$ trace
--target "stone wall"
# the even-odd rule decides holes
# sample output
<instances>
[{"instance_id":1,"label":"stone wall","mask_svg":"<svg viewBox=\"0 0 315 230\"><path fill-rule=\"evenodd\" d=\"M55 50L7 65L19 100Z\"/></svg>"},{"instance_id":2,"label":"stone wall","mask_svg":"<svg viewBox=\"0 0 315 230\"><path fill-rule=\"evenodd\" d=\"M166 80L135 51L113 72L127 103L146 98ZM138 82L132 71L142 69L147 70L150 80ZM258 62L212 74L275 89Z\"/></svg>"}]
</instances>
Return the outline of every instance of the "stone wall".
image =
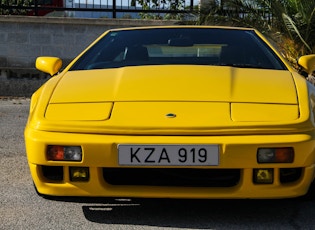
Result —
<instances>
[{"instance_id":1,"label":"stone wall","mask_svg":"<svg viewBox=\"0 0 315 230\"><path fill-rule=\"evenodd\" d=\"M94 40L105 31L112 28L160 25L172 25L178 23L178 21L137 20L119 19L91 19L63 18L19 16L0 16L0 96L30 96L33 91L48 77L34 69L34 64L37 56L57 56L63 59L64 65L68 63L75 57ZM15 82L18 78L21 81Z\"/></svg>"}]
</instances>

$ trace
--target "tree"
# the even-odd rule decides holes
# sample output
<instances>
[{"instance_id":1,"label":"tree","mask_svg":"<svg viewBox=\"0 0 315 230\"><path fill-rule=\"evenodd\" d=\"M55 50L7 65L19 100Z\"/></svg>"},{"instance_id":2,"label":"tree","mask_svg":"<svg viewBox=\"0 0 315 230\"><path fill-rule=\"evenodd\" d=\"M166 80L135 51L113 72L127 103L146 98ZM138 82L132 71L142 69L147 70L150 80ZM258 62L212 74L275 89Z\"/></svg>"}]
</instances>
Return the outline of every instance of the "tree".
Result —
<instances>
[{"instance_id":1,"label":"tree","mask_svg":"<svg viewBox=\"0 0 315 230\"><path fill-rule=\"evenodd\" d=\"M221 23L225 24L230 23L230 25L252 27L257 29L271 38L276 41L283 54L290 62L295 63L297 58L302 55L313 53L315 52L315 0L229 0L231 1L226 1L215 8L208 9L208 14L204 15L202 14L206 11L201 12L200 23L203 24L216 24Z\"/></svg>"},{"instance_id":2,"label":"tree","mask_svg":"<svg viewBox=\"0 0 315 230\"><path fill-rule=\"evenodd\" d=\"M176 11L180 11L185 9L185 0L131 0L131 6L141 5L142 9L145 10L163 10ZM141 12L139 15L144 19L175 19L179 20L182 19L182 14L175 13L169 12L171 13L158 13L160 12L155 13L151 13Z\"/></svg>"},{"instance_id":3,"label":"tree","mask_svg":"<svg viewBox=\"0 0 315 230\"><path fill-rule=\"evenodd\" d=\"M287 12L284 12L282 15L285 26L289 34L295 41L301 42L302 54L314 53L315 49L315 0L288 0Z\"/></svg>"},{"instance_id":4,"label":"tree","mask_svg":"<svg viewBox=\"0 0 315 230\"><path fill-rule=\"evenodd\" d=\"M0 0L1 7L0 10L0 15L23 15L27 14L27 12L23 7L31 6L31 0ZM17 8L9 8L13 6ZM19 8L20 7L22 8Z\"/></svg>"}]
</instances>

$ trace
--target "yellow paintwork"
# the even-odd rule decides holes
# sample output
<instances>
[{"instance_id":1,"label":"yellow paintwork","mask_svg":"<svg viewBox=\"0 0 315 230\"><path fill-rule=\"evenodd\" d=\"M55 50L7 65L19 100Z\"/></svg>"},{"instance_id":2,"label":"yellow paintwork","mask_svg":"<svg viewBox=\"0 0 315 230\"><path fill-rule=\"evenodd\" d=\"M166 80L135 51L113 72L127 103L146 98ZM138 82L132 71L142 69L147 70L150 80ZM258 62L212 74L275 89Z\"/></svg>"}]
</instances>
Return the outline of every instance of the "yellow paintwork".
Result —
<instances>
[{"instance_id":1,"label":"yellow paintwork","mask_svg":"<svg viewBox=\"0 0 315 230\"><path fill-rule=\"evenodd\" d=\"M42 71L51 75L52 76L56 74L61 69L62 65L62 61L60 58L52 57L38 57L36 60L35 65L38 70Z\"/></svg>"},{"instance_id":2,"label":"yellow paintwork","mask_svg":"<svg viewBox=\"0 0 315 230\"><path fill-rule=\"evenodd\" d=\"M315 101L315 90L304 78L298 75L279 55L289 70L260 70L220 66L157 66L127 67L103 70L75 71L67 72L72 63L62 72L48 81L32 96L29 117L25 130L26 151L32 177L39 193L60 196L85 196L191 198L279 198L300 196L306 193L314 177L315 147L314 123ZM117 144L215 144L220 146L220 157L219 166L193 166L197 168L241 169L241 180L236 186L226 188L134 186L111 185L105 182L102 175L102 167L119 168ZM258 164L256 158L257 147L293 147L295 152L294 162L290 164ZM81 145L83 153L82 162L48 161L45 156L47 145ZM273 184L265 185L254 185L253 180L253 172L254 168L273 168L275 176ZM70 166L90 167L90 180L86 182L70 182L69 171ZM51 181L44 177L40 165L51 166L63 166L64 178L60 183ZM280 168L298 168L303 168L301 178L294 182L283 184L279 178ZM43 58L39 69L53 75L60 70L58 59ZM167 113L175 113L177 118L166 118ZM265 42L270 45L266 39L262 37Z\"/></svg>"},{"instance_id":3,"label":"yellow paintwork","mask_svg":"<svg viewBox=\"0 0 315 230\"><path fill-rule=\"evenodd\" d=\"M265 103L272 103L297 104L294 80L287 71L269 70L260 70L240 68L209 66L144 66L142 67L131 67L100 70L74 71L66 73L66 77L62 78L50 101L52 103L100 102L107 101L171 101L225 101ZM169 75L170 71L176 73L170 79ZM209 84L209 73L216 73L211 75L211 84ZM179 87L182 91L175 91ZM75 88L75 90L69 90L69 88ZM273 75L277 75L276 80ZM190 81L193 76L194 81ZM72 85L75 80L75 86Z\"/></svg>"},{"instance_id":4,"label":"yellow paintwork","mask_svg":"<svg viewBox=\"0 0 315 230\"><path fill-rule=\"evenodd\" d=\"M298 63L309 75L313 74L313 73L315 69L315 54L310 54L312 55L307 55L303 56L298 59Z\"/></svg>"},{"instance_id":5,"label":"yellow paintwork","mask_svg":"<svg viewBox=\"0 0 315 230\"><path fill-rule=\"evenodd\" d=\"M274 121L272 122L291 121L299 119L299 109L297 105L292 105L270 104L261 104L239 103L231 103L231 119L234 121L241 121L246 122L250 121L255 122L267 122Z\"/></svg>"},{"instance_id":6,"label":"yellow paintwork","mask_svg":"<svg viewBox=\"0 0 315 230\"><path fill-rule=\"evenodd\" d=\"M110 114L113 103L80 103L70 104L66 103L62 104L54 104L52 103L48 105L45 115L46 120L51 120L74 121L86 121L103 120L107 120L110 116ZM91 111L95 111L92 114Z\"/></svg>"}]
</instances>

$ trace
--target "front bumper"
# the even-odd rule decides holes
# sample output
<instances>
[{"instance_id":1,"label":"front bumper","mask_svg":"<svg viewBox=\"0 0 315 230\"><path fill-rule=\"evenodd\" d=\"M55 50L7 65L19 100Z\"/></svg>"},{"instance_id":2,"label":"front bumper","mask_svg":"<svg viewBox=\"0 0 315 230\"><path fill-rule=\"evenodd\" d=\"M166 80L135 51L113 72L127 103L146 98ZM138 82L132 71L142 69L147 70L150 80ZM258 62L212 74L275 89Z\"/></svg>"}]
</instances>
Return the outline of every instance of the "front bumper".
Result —
<instances>
[{"instance_id":1,"label":"front bumper","mask_svg":"<svg viewBox=\"0 0 315 230\"><path fill-rule=\"evenodd\" d=\"M25 135L27 155L31 174L38 192L45 195L60 196L89 196L122 197L165 198L283 198L305 195L314 178L315 157L314 150L315 143L314 139L310 134L270 135L214 136L135 136L88 134L45 132L26 128ZM156 166L119 166L118 159L117 145L123 143L135 144L218 144L220 148L220 160L218 166L170 166L166 167ZM209 174L209 180L213 179L212 171L236 172L240 175L227 186L219 183L205 186L199 184L195 186L182 184L158 183L152 178L152 183L137 183L137 178L146 177L146 181L150 180L150 172L153 168L160 171L185 170L185 174L189 174L189 170L195 170L202 174L203 170ZM282 163L258 164L256 157L257 149L263 147L294 147L295 157L293 163ZM83 158L81 162L58 161L47 161L45 154L47 145L81 145L83 152ZM253 179L253 173L255 169L273 169L273 184L254 184ZM89 180L85 182L80 182L71 181L69 173L71 167L87 167L89 171ZM57 168L62 177L55 180L45 175L43 168L52 166ZM283 180L283 171L291 169L299 172L294 180ZM112 181L108 179L107 172L126 179ZM136 169L137 173L129 173ZM119 174L124 170L126 174ZM129 180L127 176L134 179Z\"/></svg>"}]
</instances>

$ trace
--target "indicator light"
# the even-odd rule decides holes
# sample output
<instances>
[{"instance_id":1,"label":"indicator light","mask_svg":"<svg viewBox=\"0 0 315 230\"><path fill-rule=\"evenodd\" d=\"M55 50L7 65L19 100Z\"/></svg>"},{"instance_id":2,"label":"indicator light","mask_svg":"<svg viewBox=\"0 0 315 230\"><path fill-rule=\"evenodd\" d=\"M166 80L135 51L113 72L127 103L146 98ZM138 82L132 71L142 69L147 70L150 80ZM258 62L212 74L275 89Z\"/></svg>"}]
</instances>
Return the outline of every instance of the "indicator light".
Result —
<instances>
[{"instance_id":1,"label":"indicator light","mask_svg":"<svg viewBox=\"0 0 315 230\"><path fill-rule=\"evenodd\" d=\"M260 163L292 163L294 159L294 149L291 147L282 147L280 148L259 148L257 151L257 162Z\"/></svg>"},{"instance_id":2,"label":"indicator light","mask_svg":"<svg viewBox=\"0 0 315 230\"><path fill-rule=\"evenodd\" d=\"M49 145L47 148L47 158L48 160L59 161L81 161L82 159L82 148L79 146L67 146L53 145Z\"/></svg>"}]
</instances>

